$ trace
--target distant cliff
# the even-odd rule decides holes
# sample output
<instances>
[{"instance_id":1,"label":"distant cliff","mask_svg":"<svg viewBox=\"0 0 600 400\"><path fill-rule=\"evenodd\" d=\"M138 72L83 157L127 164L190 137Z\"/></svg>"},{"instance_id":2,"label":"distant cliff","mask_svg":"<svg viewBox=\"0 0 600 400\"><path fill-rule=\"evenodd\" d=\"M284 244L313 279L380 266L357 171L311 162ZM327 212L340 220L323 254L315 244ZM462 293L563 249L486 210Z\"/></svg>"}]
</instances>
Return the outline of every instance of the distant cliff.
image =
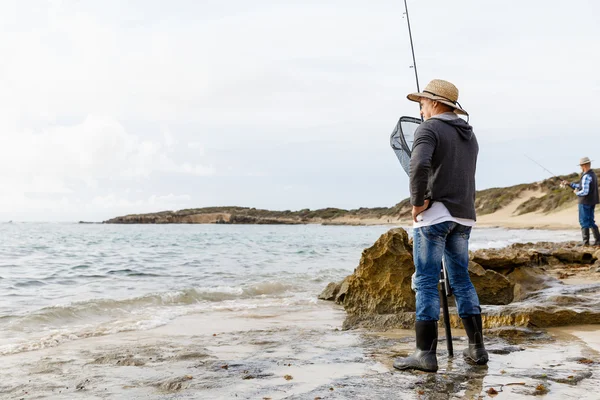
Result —
<instances>
[{"instance_id":1,"label":"distant cliff","mask_svg":"<svg viewBox=\"0 0 600 400\"><path fill-rule=\"evenodd\" d=\"M280 224L316 224L363 225L393 223L410 220L411 210L409 198L391 207L363 208L351 210L328 208L315 210L305 209L297 211L274 211L243 207L214 207L187 209L176 211L164 211L155 213L126 215L113 218L103 222L113 224ZM538 182L516 185L510 187L486 189L476 192L476 207L478 217L496 213L511 205L515 206L511 213L512 217L532 213L549 213L576 204L576 199L571 190L559 187L561 180L577 181L579 174L571 174ZM600 175L600 168L595 172ZM522 197L530 193L536 194Z\"/></svg>"}]
</instances>

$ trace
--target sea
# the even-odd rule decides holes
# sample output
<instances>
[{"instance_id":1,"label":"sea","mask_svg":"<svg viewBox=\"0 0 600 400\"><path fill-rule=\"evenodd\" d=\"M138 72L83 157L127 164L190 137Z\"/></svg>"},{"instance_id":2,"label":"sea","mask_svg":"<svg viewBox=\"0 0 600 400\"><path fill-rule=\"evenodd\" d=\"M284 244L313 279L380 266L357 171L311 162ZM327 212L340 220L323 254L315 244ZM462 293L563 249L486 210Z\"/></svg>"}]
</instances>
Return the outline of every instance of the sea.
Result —
<instances>
[{"instance_id":1,"label":"sea","mask_svg":"<svg viewBox=\"0 0 600 400\"><path fill-rule=\"evenodd\" d=\"M284 326L297 315L314 312L305 324L324 316L332 329L339 329L343 310L332 309L332 304L316 298L329 282L340 281L358 266L362 252L393 226L250 225L132 225L53 223L15 223L0 223L0 359L13 360L13 384L0 382L0 399L3 392L10 398L19 390L26 391L17 385L21 356L42 351L50 358L58 354L50 349L73 348L95 338L106 347L113 338L143 337L160 331L164 337L182 328L191 337L223 330L222 322L230 317L254 316L256 320L271 316L276 326ZM471 234L470 249L499 248L518 242L559 241L578 240L579 231L515 230L496 228L475 228ZM227 331L243 332L258 329L256 325L232 318ZM42 386L29 389L40 396L53 386ZM153 392L134 392L148 399ZM187 319L204 323L180 324ZM212 346L213 355L219 353L219 345ZM133 394L116 398L137 398ZM114 387L125 384L112 381ZM33 366L41 357L36 360L29 358Z\"/></svg>"}]
</instances>

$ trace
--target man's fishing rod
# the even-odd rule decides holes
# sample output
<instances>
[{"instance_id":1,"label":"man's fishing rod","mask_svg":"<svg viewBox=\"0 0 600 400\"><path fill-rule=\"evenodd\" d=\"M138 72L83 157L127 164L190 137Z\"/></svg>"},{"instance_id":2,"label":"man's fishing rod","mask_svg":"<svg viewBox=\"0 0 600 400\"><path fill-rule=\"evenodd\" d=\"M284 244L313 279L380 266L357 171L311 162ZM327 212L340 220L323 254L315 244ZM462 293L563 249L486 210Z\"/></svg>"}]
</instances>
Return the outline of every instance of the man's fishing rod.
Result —
<instances>
[{"instance_id":1,"label":"man's fishing rod","mask_svg":"<svg viewBox=\"0 0 600 400\"><path fill-rule=\"evenodd\" d=\"M414 69L417 89L417 92L420 92L420 87L418 77L417 67L415 54L410 23L408 10L407 6L407 2L408 1L404 0L405 9L405 13L407 20L408 29L412 55L413 60L413 64L411 67ZM421 116L421 121L423 121L423 116ZM419 104L419 108L421 108L420 103Z\"/></svg>"},{"instance_id":2,"label":"man's fishing rod","mask_svg":"<svg viewBox=\"0 0 600 400\"><path fill-rule=\"evenodd\" d=\"M570 189L571 187L567 185L567 181L563 179L562 179L552 172L536 161L530 157L525 154L524 154L527 158L539 166L551 175L552 175L552 177L557 179L561 181L561 184L558 186L561 188L568 188Z\"/></svg>"},{"instance_id":3,"label":"man's fishing rod","mask_svg":"<svg viewBox=\"0 0 600 400\"><path fill-rule=\"evenodd\" d=\"M439 281L441 285L442 296L441 296L444 321L446 337L447 347L449 357L453 357L453 347L449 314L448 303L448 296L452 296L452 292L448 278L448 274L444 262L442 262ZM410 25L408 9L406 0L404 0L405 10L407 21L413 61L413 65L417 89L417 92L420 92L420 87L418 77L417 67L415 55L411 29ZM421 121L423 121L423 117L421 114Z\"/></svg>"},{"instance_id":4,"label":"man's fishing rod","mask_svg":"<svg viewBox=\"0 0 600 400\"><path fill-rule=\"evenodd\" d=\"M411 47L412 56L413 60L413 66L415 74L416 84L417 88L417 92L420 92L420 89L418 77L416 60L415 56L413 43L411 29L408 11L407 4L407 2L408 1L404 0L406 19L407 17L407 22L408 28Z\"/></svg>"},{"instance_id":5,"label":"man's fishing rod","mask_svg":"<svg viewBox=\"0 0 600 400\"><path fill-rule=\"evenodd\" d=\"M551 174L552 176L552 177L560 179L557 175L553 173L542 165L530 157L525 154L525 158L526 157L539 166L547 172Z\"/></svg>"}]
</instances>

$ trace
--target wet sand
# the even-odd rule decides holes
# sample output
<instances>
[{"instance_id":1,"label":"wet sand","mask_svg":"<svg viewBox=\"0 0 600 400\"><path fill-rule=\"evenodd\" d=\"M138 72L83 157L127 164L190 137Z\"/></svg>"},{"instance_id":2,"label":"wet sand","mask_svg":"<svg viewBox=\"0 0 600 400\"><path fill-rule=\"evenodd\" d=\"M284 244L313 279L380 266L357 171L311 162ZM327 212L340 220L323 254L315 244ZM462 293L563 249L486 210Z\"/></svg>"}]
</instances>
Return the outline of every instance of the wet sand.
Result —
<instances>
[{"instance_id":1,"label":"wet sand","mask_svg":"<svg viewBox=\"0 0 600 400\"><path fill-rule=\"evenodd\" d=\"M495 399L530 399L542 385L548 392L543 399L597 399L597 377L600 373L600 326L553 328L546 332L513 339L490 334L486 338L491 353L489 366L470 366L460 355L467 342L462 330L454 331L455 358L448 358L443 330L440 330L439 361L440 369L437 374L395 371L392 367L393 358L411 353L414 346L413 331L399 330L382 333L339 330L346 313L332 303L320 302L306 309L273 308L235 313L228 312L191 315L179 318L165 326L148 331L124 333L67 342L56 347L1 357L4 370L0 388L1 399L106 399L314 399L318 397L322 399L469 399L490 398L486 392L491 388L499 392Z\"/></svg>"}]
</instances>

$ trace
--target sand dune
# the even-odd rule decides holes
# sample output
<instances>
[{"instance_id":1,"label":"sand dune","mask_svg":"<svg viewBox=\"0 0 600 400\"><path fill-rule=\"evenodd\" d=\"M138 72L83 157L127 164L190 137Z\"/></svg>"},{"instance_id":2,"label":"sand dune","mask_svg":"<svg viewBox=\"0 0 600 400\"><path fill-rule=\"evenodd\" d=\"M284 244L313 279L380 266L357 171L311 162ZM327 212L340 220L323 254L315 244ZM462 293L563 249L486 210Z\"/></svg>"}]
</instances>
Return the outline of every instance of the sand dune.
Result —
<instances>
[{"instance_id":1,"label":"sand dune","mask_svg":"<svg viewBox=\"0 0 600 400\"><path fill-rule=\"evenodd\" d=\"M528 200L535 197L541 197L544 193L540 191L525 191L515 200L503 208L491 214L478 216L477 221L477 225L481 227L489 227L493 226L524 229L532 228L545 229L568 229L579 228L577 204L574 203L548 213L537 212L518 215L515 213L518 206Z\"/></svg>"},{"instance_id":2,"label":"sand dune","mask_svg":"<svg viewBox=\"0 0 600 400\"><path fill-rule=\"evenodd\" d=\"M477 220L477 226L482 227L500 227L516 229L579 229L578 214L577 204L573 202L561 208L548 213L534 212L521 215L516 214L517 207L531 198L544 196L544 192L528 190L521 193L519 197L509 204L501 209L491 214L482 215L478 215ZM410 226L412 223L410 219L399 219L387 217L381 218L364 219L345 217L335 219L330 222L336 224L359 225L373 225L384 224Z\"/></svg>"}]
</instances>

